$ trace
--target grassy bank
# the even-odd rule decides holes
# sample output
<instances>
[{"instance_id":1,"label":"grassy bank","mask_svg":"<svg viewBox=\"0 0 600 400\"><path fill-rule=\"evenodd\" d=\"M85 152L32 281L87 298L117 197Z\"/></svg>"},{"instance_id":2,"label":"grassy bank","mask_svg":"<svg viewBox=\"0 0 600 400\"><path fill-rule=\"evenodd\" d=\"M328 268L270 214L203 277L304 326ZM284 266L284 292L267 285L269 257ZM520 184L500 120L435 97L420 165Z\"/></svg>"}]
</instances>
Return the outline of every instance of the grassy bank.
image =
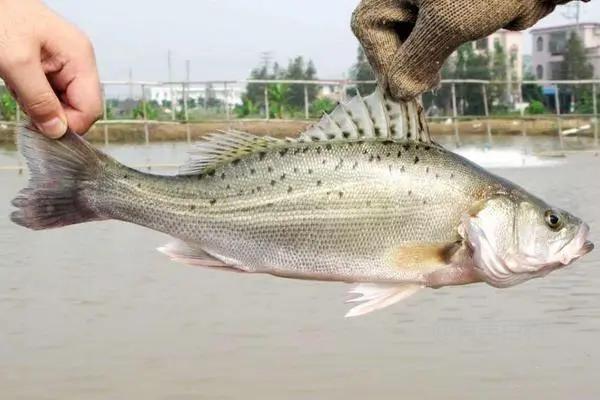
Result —
<instances>
[{"instance_id":1,"label":"grassy bank","mask_svg":"<svg viewBox=\"0 0 600 400\"><path fill-rule=\"evenodd\" d=\"M148 129L151 142L172 141L180 141L188 139L188 130L192 142L207 134L232 129L260 135L271 135L277 137L294 137L316 121L263 120L245 121L238 121L234 120L230 122L224 121L216 121L186 124L163 124L149 123ZM553 118L534 118L525 120L502 119L488 120L493 135L521 135L524 127L528 135L535 136L546 135L553 136L557 135L557 120ZM145 133L143 124L131 124L111 124L107 125L109 143L145 143ZM487 133L487 124L485 120L475 120L471 121L460 121L458 127L461 135L479 135ZM429 125L433 135L449 135L454 134L454 124L446 122L432 121ZM14 144L15 131L14 126L0 125L0 143L7 144ZM93 142L105 142L105 128L100 123L91 129L86 138ZM591 125L590 120L576 119L564 119L562 123L563 130L581 127L585 125ZM593 128L589 127L581 133L592 135Z\"/></svg>"}]
</instances>

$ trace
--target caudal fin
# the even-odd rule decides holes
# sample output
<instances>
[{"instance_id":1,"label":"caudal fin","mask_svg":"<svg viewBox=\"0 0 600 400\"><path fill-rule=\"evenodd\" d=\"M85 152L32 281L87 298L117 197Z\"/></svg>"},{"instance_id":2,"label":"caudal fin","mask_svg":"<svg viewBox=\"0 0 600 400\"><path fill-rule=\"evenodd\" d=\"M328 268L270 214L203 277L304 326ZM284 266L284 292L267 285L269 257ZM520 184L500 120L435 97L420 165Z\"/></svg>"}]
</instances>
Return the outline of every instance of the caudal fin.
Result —
<instances>
[{"instance_id":1,"label":"caudal fin","mask_svg":"<svg viewBox=\"0 0 600 400\"><path fill-rule=\"evenodd\" d=\"M28 127L21 127L18 133L18 148L25 158L30 172L29 186L19 193L12 203L19 210L12 212L11 219L16 224L35 230L49 229L101 219L91 208L84 192L93 185L101 169L102 160L106 158L75 133L69 132L59 140L49 139Z\"/></svg>"}]
</instances>

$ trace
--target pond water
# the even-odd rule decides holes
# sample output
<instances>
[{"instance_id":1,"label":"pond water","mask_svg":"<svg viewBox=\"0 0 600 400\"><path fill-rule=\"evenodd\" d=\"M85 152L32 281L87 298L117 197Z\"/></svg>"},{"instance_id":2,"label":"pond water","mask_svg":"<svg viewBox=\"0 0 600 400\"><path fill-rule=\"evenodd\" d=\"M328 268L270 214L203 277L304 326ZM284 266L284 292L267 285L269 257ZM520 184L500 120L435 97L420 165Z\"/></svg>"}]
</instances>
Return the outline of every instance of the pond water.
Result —
<instances>
[{"instance_id":1,"label":"pond water","mask_svg":"<svg viewBox=\"0 0 600 400\"><path fill-rule=\"evenodd\" d=\"M297 281L192 268L174 264L153 249L169 240L164 235L131 225L114 222L94 223L45 232L30 232L9 222L10 199L26 184L26 176L9 169L0 172L0 398L13 399L381 399L439 398L443 399L568 398L585 399L600 398L600 251L593 252L571 267L511 289L499 290L483 285L425 291L403 303L359 319L344 319L347 284ZM600 158L591 152L560 158L537 158L534 152L557 148L554 140L497 139L487 151L484 138L466 144L459 151L553 203L581 217L592 226L592 241L600 244ZM185 144L166 143L147 146L109 146L106 150L127 164L176 164L185 160ZM13 149L0 149L0 167L18 165L19 158Z\"/></svg>"}]
</instances>

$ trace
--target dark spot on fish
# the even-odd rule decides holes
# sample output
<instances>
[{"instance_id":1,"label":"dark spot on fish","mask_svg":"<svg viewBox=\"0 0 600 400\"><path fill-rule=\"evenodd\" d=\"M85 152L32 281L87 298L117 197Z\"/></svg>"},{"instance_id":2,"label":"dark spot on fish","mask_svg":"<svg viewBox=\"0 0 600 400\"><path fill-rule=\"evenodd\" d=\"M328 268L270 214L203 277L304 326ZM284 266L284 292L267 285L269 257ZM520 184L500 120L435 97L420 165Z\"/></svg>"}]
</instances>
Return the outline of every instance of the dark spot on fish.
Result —
<instances>
[{"instance_id":1,"label":"dark spot on fish","mask_svg":"<svg viewBox=\"0 0 600 400\"><path fill-rule=\"evenodd\" d=\"M321 186L322 185L322 181L320 180L319 179L316 183L317 186Z\"/></svg>"},{"instance_id":2,"label":"dark spot on fish","mask_svg":"<svg viewBox=\"0 0 600 400\"><path fill-rule=\"evenodd\" d=\"M426 173L429 173L430 172L430 168L428 167L426 167Z\"/></svg>"},{"instance_id":3,"label":"dark spot on fish","mask_svg":"<svg viewBox=\"0 0 600 400\"><path fill-rule=\"evenodd\" d=\"M355 162L353 166L353 168L354 170L358 168L359 164L358 162Z\"/></svg>"},{"instance_id":4,"label":"dark spot on fish","mask_svg":"<svg viewBox=\"0 0 600 400\"><path fill-rule=\"evenodd\" d=\"M381 159L382 159L380 155L377 155L376 157L377 161L381 161Z\"/></svg>"},{"instance_id":5,"label":"dark spot on fish","mask_svg":"<svg viewBox=\"0 0 600 400\"><path fill-rule=\"evenodd\" d=\"M256 192L255 188L254 190L253 188L251 191L251 194L255 194Z\"/></svg>"},{"instance_id":6,"label":"dark spot on fish","mask_svg":"<svg viewBox=\"0 0 600 400\"><path fill-rule=\"evenodd\" d=\"M302 150L302 152L303 154L307 152L309 149L309 147L304 147Z\"/></svg>"},{"instance_id":7,"label":"dark spot on fish","mask_svg":"<svg viewBox=\"0 0 600 400\"><path fill-rule=\"evenodd\" d=\"M275 180L271 180L270 184L271 186L275 186L276 182Z\"/></svg>"},{"instance_id":8,"label":"dark spot on fish","mask_svg":"<svg viewBox=\"0 0 600 400\"><path fill-rule=\"evenodd\" d=\"M376 136L380 136L381 132L381 131L379 127L375 127L374 130L375 137Z\"/></svg>"},{"instance_id":9,"label":"dark spot on fish","mask_svg":"<svg viewBox=\"0 0 600 400\"><path fill-rule=\"evenodd\" d=\"M398 150L397 157L400 158L402 154L400 150L399 152Z\"/></svg>"},{"instance_id":10,"label":"dark spot on fish","mask_svg":"<svg viewBox=\"0 0 600 400\"><path fill-rule=\"evenodd\" d=\"M368 150L364 149L366 150L363 150L362 154L364 155L368 154Z\"/></svg>"},{"instance_id":11,"label":"dark spot on fish","mask_svg":"<svg viewBox=\"0 0 600 400\"><path fill-rule=\"evenodd\" d=\"M423 200L423 205L426 205L427 204L427 200Z\"/></svg>"},{"instance_id":12,"label":"dark spot on fish","mask_svg":"<svg viewBox=\"0 0 600 400\"><path fill-rule=\"evenodd\" d=\"M419 162L419 158L420 157L416 156L414 158L414 164L417 164Z\"/></svg>"},{"instance_id":13,"label":"dark spot on fish","mask_svg":"<svg viewBox=\"0 0 600 400\"><path fill-rule=\"evenodd\" d=\"M350 132L344 131L342 134L345 139L348 139L350 136Z\"/></svg>"},{"instance_id":14,"label":"dark spot on fish","mask_svg":"<svg viewBox=\"0 0 600 400\"><path fill-rule=\"evenodd\" d=\"M293 153L295 155L299 154L301 150L298 148L296 148Z\"/></svg>"},{"instance_id":15,"label":"dark spot on fish","mask_svg":"<svg viewBox=\"0 0 600 400\"><path fill-rule=\"evenodd\" d=\"M415 146L415 150L419 150L420 148L419 144L416 144Z\"/></svg>"},{"instance_id":16,"label":"dark spot on fish","mask_svg":"<svg viewBox=\"0 0 600 400\"><path fill-rule=\"evenodd\" d=\"M267 203L266 206L269 207L273 207L274 205L274 203Z\"/></svg>"},{"instance_id":17,"label":"dark spot on fish","mask_svg":"<svg viewBox=\"0 0 600 400\"><path fill-rule=\"evenodd\" d=\"M321 139L317 136L313 136L312 135L311 140L315 142L320 140Z\"/></svg>"},{"instance_id":18,"label":"dark spot on fish","mask_svg":"<svg viewBox=\"0 0 600 400\"><path fill-rule=\"evenodd\" d=\"M211 199L210 201L210 205L215 205L217 201L216 199Z\"/></svg>"},{"instance_id":19,"label":"dark spot on fish","mask_svg":"<svg viewBox=\"0 0 600 400\"><path fill-rule=\"evenodd\" d=\"M210 170L212 171L208 171L207 174L208 176L213 177L215 176L216 172L216 170Z\"/></svg>"},{"instance_id":20,"label":"dark spot on fish","mask_svg":"<svg viewBox=\"0 0 600 400\"><path fill-rule=\"evenodd\" d=\"M238 193L239 197L240 196L244 195L244 191L242 190L241 189Z\"/></svg>"},{"instance_id":21,"label":"dark spot on fish","mask_svg":"<svg viewBox=\"0 0 600 400\"><path fill-rule=\"evenodd\" d=\"M239 164L241 160L240 159L236 159L232 161L232 165L233 165L235 166Z\"/></svg>"},{"instance_id":22,"label":"dark spot on fish","mask_svg":"<svg viewBox=\"0 0 600 400\"><path fill-rule=\"evenodd\" d=\"M128 179L129 176L126 174L124 176L123 174L123 179Z\"/></svg>"},{"instance_id":23,"label":"dark spot on fish","mask_svg":"<svg viewBox=\"0 0 600 400\"><path fill-rule=\"evenodd\" d=\"M261 192L262 191L262 187L258 186L256 189L257 192Z\"/></svg>"},{"instance_id":24,"label":"dark spot on fish","mask_svg":"<svg viewBox=\"0 0 600 400\"><path fill-rule=\"evenodd\" d=\"M224 180L226 179L226 174L224 173L221 174L221 179Z\"/></svg>"},{"instance_id":25,"label":"dark spot on fish","mask_svg":"<svg viewBox=\"0 0 600 400\"><path fill-rule=\"evenodd\" d=\"M372 154L369 158L369 162L375 161L374 160L375 158Z\"/></svg>"},{"instance_id":26,"label":"dark spot on fish","mask_svg":"<svg viewBox=\"0 0 600 400\"><path fill-rule=\"evenodd\" d=\"M410 149L410 145L407 143L403 144L402 146L404 149L406 151Z\"/></svg>"},{"instance_id":27,"label":"dark spot on fish","mask_svg":"<svg viewBox=\"0 0 600 400\"><path fill-rule=\"evenodd\" d=\"M256 171L253 167L251 170L250 168L250 174L253 175L257 172Z\"/></svg>"},{"instance_id":28,"label":"dark spot on fish","mask_svg":"<svg viewBox=\"0 0 600 400\"><path fill-rule=\"evenodd\" d=\"M281 181L285 180L286 176L285 172L284 174L281 175L280 178Z\"/></svg>"},{"instance_id":29,"label":"dark spot on fish","mask_svg":"<svg viewBox=\"0 0 600 400\"><path fill-rule=\"evenodd\" d=\"M386 106L385 106L387 111L391 111L392 109L391 105L390 104L386 104Z\"/></svg>"},{"instance_id":30,"label":"dark spot on fish","mask_svg":"<svg viewBox=\"0 0 600 400\"><path fill-rule=\"evenodd\" d=\"M288 193L290 193L294 190L293 189L290 185L287 190Z\"/></svg>"},{"instance_id":31,"label":"dark spot on fish","mask_svg":"<svg viewBox=\"0 0 600 400\"><path fill-rule=\"evenodd\" d=\"M332 140L336 138L336 135L332 133L329 133L327 136L329 140Z\"/></svg>"},{"instance_id":32,"label":"dark spot on fish","mask_svg":"<svg viewBox=\"0 0 600 400\"><path fill-rule=\"evenodd\" d=\"M403 164L400 170L402 171L400 172L405 172L405 167Z\"/></svg>"},{"instance_id":33,"label":"dark spot on fish","mask_svg":"<svg viewBox=\"0 0 600 400\"><path fill-rule=\"evenodd\" d=\"M285 148L286 149L282 149L279 153L281 157L283 157L288 153L289 149Z\"/></svg>"},{"instance_id":34,"label":"dark spot on fish","mask_svg":"<svg viewBox=\"0 0 600 400\"><path fill-rule=\"evenodd\" d=\"M313 174L313 170L312 169L308 169L308 174L310 174L308 175Z\"/></svg>"},{"instance_id":35,"label":"dark spot on fish","mask_svg":"<svg viewBox=\"0 0 600 400\"><path fill-rule=\"evenodd\" d=\"M272 166L268 166L268 167L267 169L270 174L271 172L272 174L273 170Z\"/></svg>"},{"instance_id":36,"label":"dark spot on fish","mask_svg":"<svg viewBox=\"0 0 600 400\"><path fill-rule=\"evenodd\" d=\"M322 152L322 148L321 146L317 146L316 149L317 154L321 154Z\"/></svg>"},{"instance_id":37,"label":"dark spot on fish","mask_svg":"<svg viewBox=\"0 0 600 400\"><path fill-rule=\"evenodd\" d=\"M324 160L323 158L322 163L324 166L327 162L327 160L325 159Z\"/></svg>"},{"instance_id":38,"label":"dark spot on fish","mask_svg":"<svg viewBox=\"0 0 600 400\"><path fill-rule=\"evenodd\" d=\"M325 144L327 145L325 146L327 150L332 150L332 144L328 143L329 144Z\"/></svg>"},{"instance_id":39,"label":"dark spot on fish","mask_svg":"<svg viewBox=\"0 0 600 400\"><path fill-rule=\"evenodd\" d=\"M424 148L425 151L429 151L431 148L431 146L427 145L425 145Z\"/></svg>"},{"instance_id":40,"label":"dark spot on fish","mask_svg":"<svg viewBox=\"0 0 600 400\"><path fill-rule=\"evenodd\" d=\"M435 175L436 180L437 179L439 178L439 174L437 172Z\"/></svg>"},{"instance_id":41,"label":"dark spot on fish","mask_svg":"<svg viewBox=\"0 0 600 400\"><path fill-rule=\"evenodd\" d=\"M366 142L363 140L359 140L356 142L357 143L355 144L362 145Z\"/></svg>"},{"instance_id":42,"label":"dark spot on fish","mask_svg":"<svg viewBox=\"0 0 600 400\"><path fill-rule=\"evenodd\" d=\"M265 152L259 152L259 161L265 160L263 159L265 158L267 153Z\"/></svg>"},{"instance_id":43,"label":"dark spot on fish","mask_svg":"<svg viewBox=\"0 0 600 400\"><path fill-rule=\"evenodd\" d=\"M192 211L196 209L196 206L195 205L191 205L190 207L190 211L191 209Z\"/></svg>"},{"instance_id":44,"label":"dark spot on fish","mask_svg":"<svg viewBox=\"0 0 600 400\"><path fill-rule=\"evenodd\" d=\"M227 190L230 190L231 189L231 185L229 183L226 187Z\"/></svg>"},{"instance_id":45,"label":"dark spot on fish","mask_svg":"<svg viewBox=\"0 0 600 400\"><path fill-rule=\"evenodd\" d=\"M203 179L204 178L204 174L201 174L197 175L197 180L199 180L199 181Z\"/></svg>"},{"instance_id":46,"label":"dark spot on fish","mask_svg":"<svg viewBox=\"0 0 600 400\"><path fill-rule=\"evenodd\" d=\"M408 192L409 197L410 196L412 195L412 191L410 189Z\"/></svg>"},{"instance_id":47,"label":"dark spot on fish","mask_svg":"<svg viewBox=\"0 0 600 400\"><path fill-rule=\"evenodd\" d=\"M338 194L339 198L341 198L345 195L344 194L343 192L339 192Z\"/></svg>"},{"instance_id":48,"label":"dark spot on fish","mask_svg":"<svg viewBox=\"0 0 600 400\"><path fill-rule=\"evenodd\" d=\"M391 155L390 151L389 153L388 151L386 154L386 158L387 156L389 158Z\"/></svg>"},{"instance_id":49,"label":"dark spot on fish","mask_svg":"<svg viewBox=\"0 0 600 400\"><path fill-rule=\"evenodd\" d=\"M366 203L367 207L371 207L372 203L369 199Z\"/></svg>"},{"instance_id":50,"label":"dark spot on fish","mask_svg":"<svg viewBox=\"0 0 600 400\"><path fill-rule=\"evenodd\" d=\"M450 178L453 179L454 177L454 173L451 173Z\"/></svg>"},{"instance_id":51,"label":"dark spot on fish","mask_svg":"<svg viewBox=\"0 0 600 400\"><path fill-rule=\"evenodd\" d=\"M294 173L298 173L298 169L296 166L294 169Z\"/></svg>"},{"instance_id":52,"label":"dark spot on fish","mask_svg":"<svg viewBox=\"0 0 600 400\"><path fill-rule=\"evenodd\" d=\"M393 169L393 167L391 164L387 167L389 168L389 172L391 173Z\"/></svg>"},{"instance_id":53,"label":"dark spot on fish","mask_svg":"<svg viewBox=\"0 0 600 400\"><path fill-rule=\"evenodd\" d=\"M141 184L139 183L135 186L137 186L137 188L141 188Z\"/></svg>"}]
</instances>

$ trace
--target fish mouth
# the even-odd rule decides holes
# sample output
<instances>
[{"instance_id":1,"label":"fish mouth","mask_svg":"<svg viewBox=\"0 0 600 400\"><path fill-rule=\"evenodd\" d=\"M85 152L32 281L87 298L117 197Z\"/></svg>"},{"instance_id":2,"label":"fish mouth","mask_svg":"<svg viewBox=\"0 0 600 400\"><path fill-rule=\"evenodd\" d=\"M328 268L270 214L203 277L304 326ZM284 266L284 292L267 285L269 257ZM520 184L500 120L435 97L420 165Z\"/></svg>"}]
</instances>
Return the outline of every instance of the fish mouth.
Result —
<instances>
[{"instance_id":1,"label":"fish mouth","mask_svg":"<svg viewBox=\"0 0 600 400\"><path fill-rule=\"evenodd\" d=\"M594 249L595 245L588 239L590 230L588 224L582 223L577 233L574 238L563 250L563 260L561 260L563 265L568 265L573 261L580 258L589 253Z\"/></svg>"}]
</instances>

